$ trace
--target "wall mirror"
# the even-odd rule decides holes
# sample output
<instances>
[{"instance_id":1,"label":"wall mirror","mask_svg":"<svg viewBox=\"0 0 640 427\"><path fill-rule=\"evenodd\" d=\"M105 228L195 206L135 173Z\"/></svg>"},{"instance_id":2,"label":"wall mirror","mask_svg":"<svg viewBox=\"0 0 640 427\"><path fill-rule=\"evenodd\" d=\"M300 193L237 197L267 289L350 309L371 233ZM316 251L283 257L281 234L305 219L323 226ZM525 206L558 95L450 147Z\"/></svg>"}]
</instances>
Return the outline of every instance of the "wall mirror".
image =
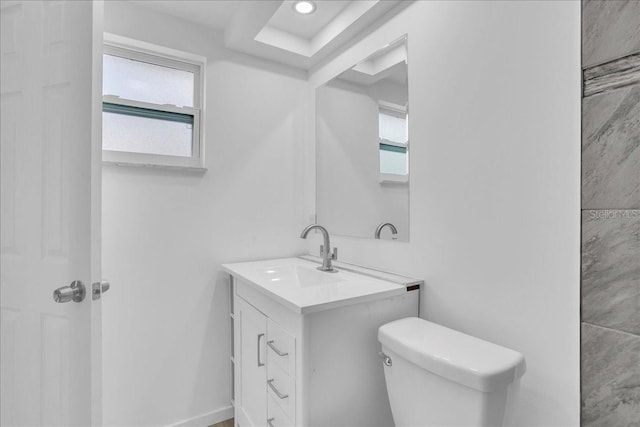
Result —
<instances>
[{"instance_id":1,"label":"wall mirror","mask_svg":"<svg viewBox=\"0 0 640 427\"><path fill-rule=\"evenodd\" d=\"M366 238L409 240L409 175L408 87L407 36L387 45L370 56L316 89L316 151L317 171L316 206L317 222L325 227L333 234Z\"/></svg>"}]
</instances>

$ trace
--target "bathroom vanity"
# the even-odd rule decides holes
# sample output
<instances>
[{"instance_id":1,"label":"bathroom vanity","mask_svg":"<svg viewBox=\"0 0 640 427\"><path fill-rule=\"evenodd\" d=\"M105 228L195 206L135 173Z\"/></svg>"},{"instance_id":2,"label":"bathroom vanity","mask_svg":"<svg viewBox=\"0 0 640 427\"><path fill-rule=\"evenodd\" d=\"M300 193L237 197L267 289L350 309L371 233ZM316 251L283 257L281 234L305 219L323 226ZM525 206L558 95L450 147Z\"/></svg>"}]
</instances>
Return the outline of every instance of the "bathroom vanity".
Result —
<instances>
[{"instance_id":1,"label":"bathroom vanity","mask_svg":"<svg viewBox=\"0 0 640 427\"><path fill-rule=\"evenodd\" d=\"M337 273L318 271L319 259L311 256L222 265L231 276L231 312L233 332L231 359L233 370L233 387L236 427L263 426L385 426L393 425L385 384L377 337L378 328L389 321L418 315L420 280L336 262Z\"/></svg>"}]
</instances>

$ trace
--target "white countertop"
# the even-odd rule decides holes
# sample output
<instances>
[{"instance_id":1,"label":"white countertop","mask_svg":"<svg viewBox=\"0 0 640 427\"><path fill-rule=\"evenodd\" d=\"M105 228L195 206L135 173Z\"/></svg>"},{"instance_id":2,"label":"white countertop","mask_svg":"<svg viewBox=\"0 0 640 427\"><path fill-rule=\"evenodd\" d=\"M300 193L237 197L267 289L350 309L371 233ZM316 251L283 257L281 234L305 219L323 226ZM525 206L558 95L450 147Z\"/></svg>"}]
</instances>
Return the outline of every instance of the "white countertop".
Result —
<instances>
[{"instance_id":1,"label":"white countertop","mask_svg":"<svg viewBox=\"0 0 640 427\"><path fill-rule=\"evenodd\" d=\"M302 314L385 298L406 293L408 285L422 284L419 280L354 266L358 272L348 270L346 264L335 265L338 269L338 273L321 272L315 268L320 264L308 259L296 258L277 259L226 264L222 265L223 269L233 275L243 279L256 289L297 313ZM392 281L388 278L401 278Z\"/></svg>"}]
</instances>

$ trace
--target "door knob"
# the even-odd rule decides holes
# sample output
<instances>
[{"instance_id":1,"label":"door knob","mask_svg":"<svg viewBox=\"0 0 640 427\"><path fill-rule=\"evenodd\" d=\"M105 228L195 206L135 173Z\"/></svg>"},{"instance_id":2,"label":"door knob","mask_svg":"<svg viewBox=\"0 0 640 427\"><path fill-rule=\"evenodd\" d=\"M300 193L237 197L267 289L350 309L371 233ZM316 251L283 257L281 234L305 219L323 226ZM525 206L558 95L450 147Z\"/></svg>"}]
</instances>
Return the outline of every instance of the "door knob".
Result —
<instances>
[{"instance_id":1,"label":"door knob","mask_svg":"<svg viewBox=\"0 0 640 427\"><path fill-rule=\"evenodd\" d=\"M92 300L95 300L100 299L102 293L107 292L110 288L110 283L107 281L99 281L101 282L96 282L92 283Z\"/></svg>"},{"instance_id":2,"label":"door knob","mask_svg":"<svg viewBox=\"0 0 640 427\"><path fill-rule=\"evenodd\" d=\"M86 295L86 289L84 285L80 280L73 281L69 286L61 287L53 291L53 298L56 303L65 303L70 301L79 302L83 301Z\"/></svg>"}]
</instances>

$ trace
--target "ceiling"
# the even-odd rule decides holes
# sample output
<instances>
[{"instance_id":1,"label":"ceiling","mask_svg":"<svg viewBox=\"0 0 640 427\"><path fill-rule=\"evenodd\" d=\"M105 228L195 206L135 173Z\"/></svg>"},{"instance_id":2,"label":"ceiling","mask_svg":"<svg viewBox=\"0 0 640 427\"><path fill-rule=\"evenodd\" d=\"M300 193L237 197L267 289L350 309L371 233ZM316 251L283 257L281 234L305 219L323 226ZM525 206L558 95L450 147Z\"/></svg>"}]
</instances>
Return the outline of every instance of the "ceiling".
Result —
<instances>
[{"instance_id":1,"label":"ceiling","mask_svg":"<svg viewBox=\"0 0 640 427\"><path fill-rule=\"evenodd\" d=\"M340 74L337 78L343 80L363 86L370 86L382 81L393 83L397 85L406 87L408 74L406 38L404 37L396 41L385 46L348 70Z\"/></svg>"},{"instance_id":2,"label":"ceiling","mask_svg":"<svg viewBox=\"0 0 640 427\"><path fill-rule=\"evenodd\" d=\"M178 0L174 1L160 0L131 0L128 2L141 6L190 21L218 30L223 30L228 24L232 16L236 12L243 1L229 0L214 0L210 1L196 0Z\"/></svg>"},{"instance_id":3,"label":"ceiling","mask_svg":"<svg viewBox=\"0 0 640 427\"><path fill-rule=\"evenodd\" d=\"M357 35L375 26L411 2L399 0L316 0L316 11L309 15L298 14L293 9L294 0L130 0L137 5L189 21L223 32L225 44L228 48L302 69L308 70L351 41Z\"/></svg>"},{"instance_id":4,"label":"ceiling","mask_svg":"<svg viewBox=\"0 0 640 427\"><path fill-rule=\"evenodd\" d=\"M338 0L322 2L317 8L315 12L309 15L302 15L294 11L293 7L296 2L291 0L285 0L269 20L268 25L286 32L290 34L310 40L321 30L339 15L351 2L350 0Z\"/></svg>"}]
</instances>

